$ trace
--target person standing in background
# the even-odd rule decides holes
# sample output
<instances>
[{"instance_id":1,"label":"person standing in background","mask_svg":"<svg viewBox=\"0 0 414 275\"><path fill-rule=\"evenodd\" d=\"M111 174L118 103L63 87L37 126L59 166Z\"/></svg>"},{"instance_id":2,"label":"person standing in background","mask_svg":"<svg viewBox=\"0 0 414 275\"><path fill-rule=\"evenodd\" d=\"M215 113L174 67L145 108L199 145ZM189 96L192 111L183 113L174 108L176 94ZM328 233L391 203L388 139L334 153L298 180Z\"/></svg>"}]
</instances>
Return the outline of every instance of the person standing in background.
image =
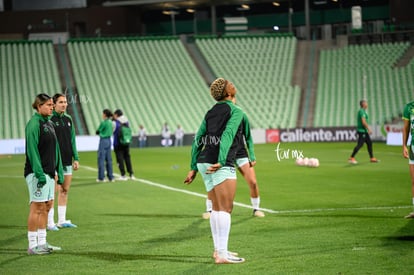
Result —
<instances>
[{"instance_id":1,"label":"person standing in background","mask_svg":"<svg viewBox=\"0 0 414 275\"><path fill-rule=\"evenodd\" d=\"M47 225L48 213L53 204L55 189L55 176L57 176L58 185L64 182L62 162L58 143L53 124L50 120L53 110L53 100L48 94L38 94L31 106L37 111L28 122L25 129L25 137L26 157L24 171L24 175L27 185L30 198L30 210L28 218L28 231L27 235L29 243L27 253L30 255L48 254L62 248L50 245L46 241L47 233L46 229Z\"/></svg>"},{"instance_id":2,"label":"person standing in background","mask_svg":"<svg viewBox=\"0 0 414 275\"><path fill-rule=\"evenodd\" d=\"M142 124L140 125L139 126L138 137L139 143L139 147L141 148L146 147L147 136L146 131L146 130Z\"/></svg>"},{"instance_id":3,"label":"person standing in background","mask_svg":"<svg viewBox=\"0 0 414 275\"><path fill-rule=\"evenodd\" d=\"M177 128L175 132L175 144L176 148L178 146L183 146L184 131L181 125L177 125Z\"/></svg>"},{"instance_id":4,"label":"person standing in background","mask_svg":"<svg viewBox=\"0 0 414 275\"><path fill-rule=\"evenodd\" d=\"M352 154L348 160L349 163L354 164L358 163L355 158L356 155L365 142L366 143L370 159L370 162L375 163L380 162L373 156L373 151L372 142L370 136L372 132L369 126L369 119L367 111L368 105L367 101L363 99L360 102L360 109L357 115L357 131L358 139L357 144L353 150Z\"/></svg>"},{"instance_id":5,"label":"person standing in background","mask_svg":"<svg viewBox=\"0 0 414 275\"><path fill-rule=\"evenodd\" d=\"M109 181L114 182L113 170L112 166L111 143L111 137L113 132L113 128L111 119L113 115L109 109L104 109L102 115L103 120L101 122L96 132L96 134L100 136L98 151L98 175L97 182L102 182L106 181L105 178L105 168L106 166L107 176Z\"/></svg>"},{"instance_id":6,"label":"person standing in background","mask_svg":"<svg viewBox=\"0 0 414 275\"><path fill-rule=\"evenodd\" d=\"M162 139L161 141L161 145L165 147L168 147L172 145L171 133L168 126L167 122L165 122L162 128L161 135Z\"/></svg>"},{"instance_id":7,"label":"person standing in background","mask_svg":"<svg viewBox=\"0 0 414 275\"><path fill-rule=\"evenodd\" d=\"M48 216L48 229L54 231L58 231L58 228L73 228L78 227L69 220L66 219L66 215L68 199L68 194L70 189L72 178L72 174L73 170L77 170L79 167L79 158L76 145L76 141L75 128L71 116L66 113L67 105L67 100L65 95L58 93L53 96L54 108L53 114L50 120L53 122L61 153L64 176L64 182L60 185L56 184L58 208L58 224L56 225L54 221L54 205L50 210Z\"/></svg>"},{"instance_id":8,"label":"person standing in background","mask_svg":"<svg viewBox=\"0 0 414 275\"><path fill-rule=\"evenodd\" d=\"M122 143L122 127L130 127L127 117L123 113L121 109L116 109L113 115L115 126L113 134L114 139L113 144L117 162L121 175L118 179L125 181L129 179L126 176L125 165L130 178L131 179L135 179L134 174L132 167L130 153L130 143ZM129 128L124 130L130 130ZM130 131L127 133L131 133Z\"/></svg>"}]
</instances>

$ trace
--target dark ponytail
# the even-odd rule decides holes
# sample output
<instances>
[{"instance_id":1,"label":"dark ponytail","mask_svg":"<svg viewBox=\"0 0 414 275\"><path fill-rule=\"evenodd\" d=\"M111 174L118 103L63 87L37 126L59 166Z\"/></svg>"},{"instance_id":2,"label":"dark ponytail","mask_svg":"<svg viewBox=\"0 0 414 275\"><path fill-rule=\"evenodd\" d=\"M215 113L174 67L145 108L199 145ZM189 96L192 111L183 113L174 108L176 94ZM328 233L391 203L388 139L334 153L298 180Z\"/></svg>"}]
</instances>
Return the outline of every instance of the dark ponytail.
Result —
<instances>
[{"instance_id":1,"label":"dark ponytail","mask_svg":"<svg viewBox=\"0 0 414 275\"><path fill-rule=\"evenodd\" d=\"M111 118L113 116L112 112L108 109L104 109L103 112L103 113L107 118Z\"/></svg>"}]
</instances>

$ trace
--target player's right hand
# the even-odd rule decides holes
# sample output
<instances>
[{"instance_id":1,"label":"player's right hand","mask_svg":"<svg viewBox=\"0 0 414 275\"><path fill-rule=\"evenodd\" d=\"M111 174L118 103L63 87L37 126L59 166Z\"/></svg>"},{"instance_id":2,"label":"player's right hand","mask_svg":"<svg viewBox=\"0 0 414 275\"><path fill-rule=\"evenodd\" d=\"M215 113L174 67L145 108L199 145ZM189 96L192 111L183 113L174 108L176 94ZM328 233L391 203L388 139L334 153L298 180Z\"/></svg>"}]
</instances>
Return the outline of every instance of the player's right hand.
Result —
<instances>
[{"instance_id":1,"label":"player's right hand","mask_svg":"<svg viewBox=\"0 0 414 275\"><path fill-rule=\"evenodd\" d=\"M37 184L37 188L42 188L46 183L46 179L45 181L41 180L39 180Z\"/></svg>"},{"instance_id":2,"label":"player's right hand","mask_svg":"<svg viewBox=\"0 0 414 275\"><path fill-rule=\"evenodd\" d=\"M79 166L79 162L78 161L74 161L73 164L73 168L74 170L78 170Z\"/></svg>"},{"instance_id":3,"label":"player's right hand","mask_svg":"<svg viewBox=\"0 0 414 275\"><path fill-rule=\"evenodd\" d=\"M409 156L409 154L407 146L403 146L403 156L404 158L408 158Z\"/></svg>"},{"instance_id":4,"label":"player's right hand","mask_svg":"<svg viewBox=\"0 0 414 275\"><path fill-rule=\"evenodd\" d=\"M189 184L195 179L197 172L198 171L191 170L187 175L184 181L185 184Z\"/></svg>"}]
</instances>

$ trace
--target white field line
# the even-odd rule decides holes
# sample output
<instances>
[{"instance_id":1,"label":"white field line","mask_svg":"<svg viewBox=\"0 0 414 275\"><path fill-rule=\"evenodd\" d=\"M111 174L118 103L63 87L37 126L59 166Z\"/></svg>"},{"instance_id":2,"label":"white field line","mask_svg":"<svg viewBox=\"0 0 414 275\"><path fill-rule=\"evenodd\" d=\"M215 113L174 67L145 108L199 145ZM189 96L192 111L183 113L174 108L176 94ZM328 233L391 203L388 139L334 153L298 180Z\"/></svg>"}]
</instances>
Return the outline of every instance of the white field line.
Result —
<instances>
[{"instance_id":1,"label":"white field line","mask_svg":"<svg viewBox=\"0 0 414 275\"><path fill-rule=\"evenodd\" d=\"M149 185L172 191L179 192L187 194L204 198L208 198L206 194L202 194L195 192L189 191L184 189L176 188L146 180L147 179L136 178L134 181L140 182ZM237 202L233 202L235 203L233 204L241 207L248 208L252 209L252 206L245 204ZM97 171L97 169L92 167L85 166L81 166L84 168L91 171ZM279 212L269 209L267 209L261 208L261 210L271 213L277 213ZM114 176L119 176L119 175L114 173Z\"/></svg>"},{"instance_id":2,"label":"white field line","mask_svg":"<svg viewBox=\"0 0 414 275\"><path fill-rule=\"evenodd\" d=\"M271 213L277 213L281 214L286 213L306 213L325 212L346 211L354 211L375 210L385 210L404 209L411 208L414 206L407 205L405 206L381 206L361 207L340 208L329 208L309 209L288 210L285 210L275 211Z\"/></svg>"}]
</instances>

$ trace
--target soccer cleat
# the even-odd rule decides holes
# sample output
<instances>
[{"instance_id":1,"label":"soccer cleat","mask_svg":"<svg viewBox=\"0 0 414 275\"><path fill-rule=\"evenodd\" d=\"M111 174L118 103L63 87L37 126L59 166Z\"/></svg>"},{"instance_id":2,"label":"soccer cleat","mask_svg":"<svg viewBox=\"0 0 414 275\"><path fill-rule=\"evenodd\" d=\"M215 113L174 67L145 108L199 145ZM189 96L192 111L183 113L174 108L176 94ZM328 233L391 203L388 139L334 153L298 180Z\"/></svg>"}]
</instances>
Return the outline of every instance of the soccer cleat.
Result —
<instances>
[{"instance_id":1,"label":"soccer cleat","mask_svg":"<svg viewBox=\"0 0 414 275\"><path fill-rule=\"evenodd\" d=\"M352 157L348 159L348 162L351 164L357 164L358 163L355 158Z\"/></svg>"},{"instance_id":2,"label":"soccer cleat","mask_svg":"<svg viewBox=\"0 0 414 275\"><path fill-rule=\"evenodd\" d=\"M239 253L235 252L228 251L228 255L232 257L237 256L239 255L237 254ZM213 252L213 256L212 256L215 260L218 256L218 253L216 250Z\"/></svg>"},{"instance_id":3,"label":"soccer cleat","mask_svg":"<svg viewBox=\"0 0 414 275\"><path fill-rule=\"evenodd\" d=\"M48 243L46 243L46 248L47 248L52 251L60 251L63 249L60 247L51 245Z\"/></svg>"},{"instance_id":4,"label":"soccer cleat","mask_svg":"<svg viewBox=\"0 0 414 275\"><path fill-rule=\"evenodd\" d=\"M115 179L113 178L108 180L110 181L108 182L115 182Z\"/></svg>"},{"instance_id":5,"label":"soccer cleat","mask_svg":"<svg viewBox=\"0 0 414 275\"><path fill-rule=\"evenodd\" d=\"M206 211L208 212L204 212L202 215L202 218L205 219L210 219L211 213L211 211Z\"/></svg>"},{"instance_id":6,"label":"soccer cleat","mask_svg":"<svg viewBox=\"0 0 414 275\"><path fill-rule=\"evenodd\" d=\"M216 257L215 259L215 263L218 264L234 264L241 263L245 262L245 259L243 258L233 256L229 255L225 258Z\"/></svg>"},{"instance_id":7,"label":"soccer cleat","mask_svg":"<svg viewBox=\"0 0 414 275\"><path fill-rule=\"evenodd\" d=\"M414 218L414 212L412 212L410 213L404 217L407 219L411 219Z\"/></svg>"},{"instance_id":8,"label":"soccer cleat","mask_svg":"<svg viewBox=\"0 0 414 275\"><path fill-rule=\"evenodd\" d=\"M61 228L77 228L77 225L71 223L71 220L67 220L62 223L57 224L58 227Z\"/></svg>"},{"instance_id":9,"label":"soccer cleat","mask_svg":"<svg viewBox=\"0 0 414 275\"><path fill-rule=\"evenodd\" d=\"M37 246L32 248L28 248L27 252L29 256L30 255L42 255L49 254L53 251L45 245L40 245L42 246Z\"/></svg>"},{"instance_id":10,"label":"soccer cleat","mask_svg":"<svg viewBox=\"0 0 414 275\"><path fill-rule=\"evenodd\" d=\"M370 158L370 162L373 163L377 163L380 161L378 159L374 158Z\"/></svg>"},{"instance_id":11,"label":"soccer cleat","mask_svg":"<svg viewBox=\"0 0 414 275\"><path fill-rule=\"evenodd\" d=\"M125 176L121 176L120 178L119 176L117 180L123 181L127 181L129 179Z\"/></svg>"},{"instance_id":12,"label":"soccer cleat","mask_svg":"<svg viewBox=\"0 0 414 275\"><path fill-rule=\"evenodd\" d=\"M136 180L135 176L132 174L130 177L131 180Z\"/></svg>"},{"instance_id":13,"label":"soccer cleat","mask_svg":"<svg viewBox=\"0 0 414 275\"><path fill-rule=\"evenodd\" d=\"M56 224L52 225L51 225L46 228L50 231L59 231L59 229L56 225Z\"/></svg>"},{"instance_id":14,"label":"soccer cleat","mask_svg":"<svg viewBox=\"0 0 414 275\"><path fill-rule=\"evenodd\" d=\"M256 209L254 210L253 211L253 216L258 217L265 217L265 216L264 212Z\"/></svg>"}]
</instances>

